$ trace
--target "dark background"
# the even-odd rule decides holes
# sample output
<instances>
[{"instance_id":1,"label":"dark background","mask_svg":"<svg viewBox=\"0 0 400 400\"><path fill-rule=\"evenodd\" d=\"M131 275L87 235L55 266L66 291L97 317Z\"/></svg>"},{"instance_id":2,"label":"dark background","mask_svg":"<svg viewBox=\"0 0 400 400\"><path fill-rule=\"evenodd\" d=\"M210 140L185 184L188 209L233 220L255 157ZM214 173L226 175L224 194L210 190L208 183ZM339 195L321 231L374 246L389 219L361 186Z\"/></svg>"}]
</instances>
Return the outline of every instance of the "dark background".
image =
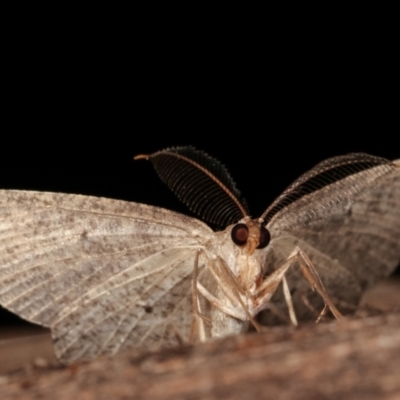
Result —
<instances>
[{"instance_id":1,"label":"dark background","mask_svg":"<svg viewBox=\"0 0 400 400\"><path fill-rule=\"evenodd\" d=\"M395 54L381 45L365 41L352 48L295 43L295 39L283 46L232 41L210 48L200 46L199 41L169 40L159 37L146 44L130 32L128 36L94 34L79 39L60 35L53 40L48 32L41 37L24 36L10 51L5 63L7 71L3 76L3 101L0 158L0 188L26 189L95 195L151 204L183 212L187 211L159 180L149 163L132 161L134 155L153 152L169 146L193 145L215 157L227 166L238 187L246 198L254 216L260 215L273 199L300 174L318 162L330 156L361 151L393 159L400 158L397 68ZM11 321L9 314L1 311L0 325Z\"/></svg>"}]
</instances>

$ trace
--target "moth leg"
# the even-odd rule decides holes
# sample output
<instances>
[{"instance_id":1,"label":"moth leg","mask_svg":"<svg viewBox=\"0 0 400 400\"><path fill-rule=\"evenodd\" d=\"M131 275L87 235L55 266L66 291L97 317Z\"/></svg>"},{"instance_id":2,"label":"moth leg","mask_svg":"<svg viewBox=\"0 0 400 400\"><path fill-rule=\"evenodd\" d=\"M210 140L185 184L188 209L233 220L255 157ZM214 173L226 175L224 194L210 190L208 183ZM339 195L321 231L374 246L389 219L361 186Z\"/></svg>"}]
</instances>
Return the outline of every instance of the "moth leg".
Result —
<instances>
[{"instance_id":1,"label":"moth leg","mask_svg":"<svg viewBox=\"0 0 400 400\"><path fill-rule=\"evenodd\" d=\"M253 317L253 315L243 301L241 295L246 298L250 298L239 284L236 278L223 260L219 257L215 260L210 259L210 269L220 288L231 304L227 306L226 302L223 302L214 296L209 292L198 282L198 289L209 302L226 314L242 321L246 321L247 320L251 322L257 331L261 331L261 326L257 323ZM215 265L215 261L219 261L219 267Z\"/></svg>"},{"instance_id":2,"label":"moth leg","mask_svg":"<svg viewBox=\"0 0 400 400\"><path fill-rule=\"evenodd\" d=\"M289 310L289 316L291 321L294 326L298 326L298 323L293 305L292 299L288 285L285 276L283 276L282 281L284 297Z\"/></svg>"},{"instance_id":3,"label":"moth leg","mask_svg":"<svg viewBox=\"0 0 400 400\"><path fill-rule=\"evenodd\" d=\"M294 326L298 325L289 288L286 281L285 274L292 263L296 261L295 256L289 256L283 265L274 271L267 277L266 277L262 283L257 289L257 301L259 305L257 312L265 309L280 283L282 282L283 288L284 297L289 310L289 314L290 320Z\"/></svg>"},{"instance_id":4,"label":"moth leg","mask_svg":"<svg viewBox=\"0 0 400 400\"><path fill-rule=\"evenodd\" d=\"M329 309L330 308L325 305L322 311L320 312L317 311L312 305L309 301L307 297L303 294L302 296L301 294L301 300L302 300L304 305L315 315L317 316L316 321L316 323L318 323L326 313Z\"/></svg>"},{"instance_id":5,"label":"moth leg","mask_svg":"<svg viewBox=\"0 0 400 400\"><path fill-rule=\"evenodd\" d=\"M264 307L263 310L269 310L274 315L282 321L288 324L293 323L287 315L277 306L272 302L267 302Z\"/></svg>"},{"instance_id":6,"label":"moth leg","mask_svg":"<svg viewBox=\"0 0 400 400\"><path fill-rule=\"evenodd\" d=\"M243 321L246 320L242 312L238 312L237 308L230 306L229 306L222 302L216 297L209 292L200 282L197 282L197 288L202 295L214 306L219 309L226 314L230 316Z\"/></svg>"},{"instance_id":7,"label":"moth leg","mask_svg":"<svg viewBox=\"0 0 400 400\"><path fill-rule=\"evenodd\" d=\"M317 316L320 314L315 308L309 301L305 294L302 294L301 297L301 299L303 303L310 311L312 313Z\"/></svg>"},{"instance_id":8,"label":"moth leg","mask_svg":"<svg viewBox=\"0 0 400 400\"><path fill-rule=\"evenodd\" d=\"M316 321L317 323L327 311L329 308L332 313L336 319L340 319L342 315L332 302L313 264L305 252L298 247L296 247L289 257L289 259L294 257L300 265L301 270L303 274L309 282L313 289L316 289L325 302L325 306Z\"/></svg>"},{"instance_id":9,"label":"moth leg","mask_svg":"<svg viewBox=\"0 0 400 400\"><path fill-rule=\"evenodd\" d=\"M199 251L197 251L195 256L193 273L192 282L192 312L193 318L191 326L189 339L189 343L195 343L195 338L198 337L201 342L207 341L206 334L204 324L204 320L210 324L211 324L211 321L201 313L201 308L200 301L198 293L198 269Z\"/></svg>"},{"instance_id":10,"label":"moth leg","mask_svg":"<svg viewBox=\"0 0 400 400\"><path fill-rule=\"evenodd\" d=\"M260 304L259 311L264 308L266 303L270 300L280 282L282 281L284 297L289 310L290 321L296 326L298 325L290 293L286 279L284 276L287 270L293 263L298 262L302 272L314 290L315 288L325 302L324 308L319 315L316 322L319 322L323 315L325 315L329 308L337 320L343 316L337 309L329 297L317 272L311 261L305 253L298 247L296 247L281 267L277 269L264 280L257 290L257 298Z\"/></svg>"}]
</instances>

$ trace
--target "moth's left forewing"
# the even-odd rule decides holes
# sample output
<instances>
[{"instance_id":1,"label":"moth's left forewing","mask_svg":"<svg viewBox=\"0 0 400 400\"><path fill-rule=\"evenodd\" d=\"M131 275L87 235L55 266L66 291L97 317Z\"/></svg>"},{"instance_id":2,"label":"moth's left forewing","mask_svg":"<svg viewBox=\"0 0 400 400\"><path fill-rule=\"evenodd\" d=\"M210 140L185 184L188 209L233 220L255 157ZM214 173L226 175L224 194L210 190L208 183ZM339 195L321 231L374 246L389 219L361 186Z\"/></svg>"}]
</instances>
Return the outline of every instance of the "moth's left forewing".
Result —
<instances>
[{"instance_id":1,"label":"moth's left forewing","mask_svg":"<svg viewBox=\"0 0 400 400\"><path fill-rule=\"evenodd\" d=\"M344 245L343 252L349 251L349 258L345 265L356 265L355 274L359 279L364 289L370 287L379 280L391 274L400 262L400 164L397 168L374 184L368 193L355 202L347 219L352 231L352 238L355 243L350 247Z\"/></svg>"},{"instance_id":2,"label":"moth's left forewing","mask_svg":"<svg viewBox=\"0 0 400 400\"><path fill-rule=\"evenodd\" d=\"M275 214L268 225L272 238L268 253L266 273L280 265L294 246L300 246L311 259L323 281L330 296L350 304L356 304L364 290L392 272L400 262L400 168L392 163L388 163L357 172L325 186L314 192L301 196L295 201L289 202ZM310 295L310 291L298 268L292 268L287 271L287 276L296 308L302 308L297 314L308 314L301 296L305 294ZM312 295L314 303L320 308L321 303L317 295ZM296 181L291 187L296 187Z\"/></svg>"},{"instance_id":3,"label":"moth's left forewing","mask_svg":"<svg viewBox=\"0 0 400 400\"><path fill-rule=\"evenodd\" d=\"M211 241L213 233L203 222L167 210L135 203L85 196L51 193L8 191L0 191L0 304L28 320L52 328L56 352L63 362L93 358L100 354L113 354L121 348L162 344L166 341L165 331L170 324L185 340L191 323L192 313L181 315L179 310L186 307L186 301L191 292L191 279L197 250Z\"/></svg>"}]
</instances>

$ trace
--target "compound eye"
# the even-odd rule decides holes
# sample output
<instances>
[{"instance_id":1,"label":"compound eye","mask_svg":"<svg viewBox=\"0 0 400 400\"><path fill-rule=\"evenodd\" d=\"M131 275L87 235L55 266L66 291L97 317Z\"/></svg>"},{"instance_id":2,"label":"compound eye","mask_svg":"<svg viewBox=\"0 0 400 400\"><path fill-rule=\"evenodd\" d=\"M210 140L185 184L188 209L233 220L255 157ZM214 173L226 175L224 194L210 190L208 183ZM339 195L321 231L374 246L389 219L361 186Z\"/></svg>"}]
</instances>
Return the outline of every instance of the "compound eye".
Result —
<instances>
[{"instance_id":1,"label":"compound eye","mask_svg":"<svg viewBox=\"0 0 400 400\"><path fill-rule=\"evenodd\" d=\"M246 244L249 236L249 230L246 224L240 223L235 225L232 229L231 234L232 241L237 245L241 246Z\"/></svg>"},{"instance_id":2,"label":"compound eye","mask_svg":"<svg viewBox=\"0 0 400 400\"><path fill-rule=\"evenodd\" d=\"M257 249L261 249L266 247L269 243L271 238L271 236L268 230L263 226L261 226L260 231L259 243L257 247Z\"/></svg>"}]
</instances>

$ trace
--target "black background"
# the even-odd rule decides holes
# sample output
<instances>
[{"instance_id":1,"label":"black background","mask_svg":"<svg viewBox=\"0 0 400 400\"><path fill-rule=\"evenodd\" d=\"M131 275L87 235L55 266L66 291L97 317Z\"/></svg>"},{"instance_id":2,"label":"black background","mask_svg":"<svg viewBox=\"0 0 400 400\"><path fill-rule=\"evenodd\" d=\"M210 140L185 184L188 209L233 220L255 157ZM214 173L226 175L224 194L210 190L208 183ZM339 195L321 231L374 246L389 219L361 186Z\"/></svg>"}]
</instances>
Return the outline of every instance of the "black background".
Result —
<instances>
[{"instance_id":1,"label":"black background","mask_svg":"<svg viewBox=\"0 0 400 400\"><path fill-rule=\"evenodd\" d=\"M370 43L354 51L316 46L306 49L291 42L290 48L253 47L237 42L209 50L193 43L155 38L149 46L130 33L129 39L120 40L117 36L96 36L79 40L64 36L54 41L23 38L13 57L8 57L4 76L2 124L0 155L0 187L85 194L147 203L183 212L187 211L159 180L150 163L133 161L133 155L153 152L169 146L192 145L210 154L225 164L245 197L254 216L258 216L280 192L300 174L327 157L352 152L365 152L393 159L400 158L397 88L397 72L392 53L375 47L375 55L379 53L379 63L371 63ZM1 312L0 325L9 320L9 314Z\"/></svg>"}]
</instances>

